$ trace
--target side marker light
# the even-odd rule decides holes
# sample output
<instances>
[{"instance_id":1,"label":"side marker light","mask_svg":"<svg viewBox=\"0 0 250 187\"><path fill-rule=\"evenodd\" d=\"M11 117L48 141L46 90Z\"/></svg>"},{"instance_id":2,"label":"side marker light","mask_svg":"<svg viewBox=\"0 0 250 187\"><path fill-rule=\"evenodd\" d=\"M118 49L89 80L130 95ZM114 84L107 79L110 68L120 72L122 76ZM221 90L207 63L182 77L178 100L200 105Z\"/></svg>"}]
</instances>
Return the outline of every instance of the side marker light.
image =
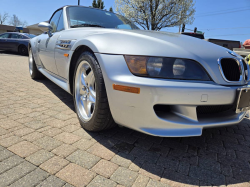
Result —
<instances>
[{"instance_id":1,"label":"side marker light","mask_svg":"<svg viewBox=\"0 0 250 187\"><path fill-rule=\"evenodd\" d=\"M127 86L113 84L113 89L115 90L127 92L131 93L140 94L140 88Z\"/></svg>"}]
</instances>

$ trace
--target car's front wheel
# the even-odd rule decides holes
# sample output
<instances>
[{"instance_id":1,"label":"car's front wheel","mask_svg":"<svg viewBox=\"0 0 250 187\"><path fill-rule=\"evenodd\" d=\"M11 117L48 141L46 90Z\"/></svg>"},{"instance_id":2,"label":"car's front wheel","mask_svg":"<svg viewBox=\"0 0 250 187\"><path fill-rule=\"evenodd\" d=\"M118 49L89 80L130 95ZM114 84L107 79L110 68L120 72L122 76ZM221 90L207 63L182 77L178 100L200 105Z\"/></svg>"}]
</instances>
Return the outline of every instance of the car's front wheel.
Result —
<instances>
[{"instance_id":1,"label":"car's front wheel","mask_svg":"<svg viewBox=\"0 0 250 187\"><path fill-rule=\"evenodd\" d=\"M38 70L34 59L33 54L31 49L29 49L29 59L28 57L29 61L29 72L32 79L40 79L44 78L44 77L40 71Z\"/></svg>"},{"instance_id":2,"label":"car's front wheel","mask_svg":"<svg viewBox=\"0 0 250 187\"><path fill-rule=\"evenodd\" d=\"M109 106L103 77L101 69L95 57L92 53L88 52L83 52L80 56L77 62L75 67L74 80L74 99L75 109L79 120L82 127L87 130L92 131L99 131L107 129L115 126L116 125L112 117Z\"/></svg>"}]
</instances>

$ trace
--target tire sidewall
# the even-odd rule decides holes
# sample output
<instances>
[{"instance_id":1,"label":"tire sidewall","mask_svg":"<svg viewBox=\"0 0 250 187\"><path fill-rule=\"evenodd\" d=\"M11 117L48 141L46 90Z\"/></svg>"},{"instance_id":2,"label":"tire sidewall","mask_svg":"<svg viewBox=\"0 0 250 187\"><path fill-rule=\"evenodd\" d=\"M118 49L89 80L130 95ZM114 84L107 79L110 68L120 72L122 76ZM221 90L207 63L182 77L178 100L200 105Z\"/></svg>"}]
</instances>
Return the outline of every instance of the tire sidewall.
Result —
<instances>
[{"instance_id":1,"label":"tire sidewall","mask_svg":"<svg viewBox=\"0 0 250 187\"><path fill-rule=\"evenodd\" d=\"M83 52L78 59L75 67L73 83L73 93L75 109L77 114L77 116L81 124L85 129L89 130L93 129L98 113L98 112L100 105L100 97L102 93L102 87L100 86L104 85L104 83L100 81L103 80L102 74L98 73L97 61L92 53L88 52ZM82 61L87 61L90 65L95 77L96 96L96 101L93 115L89 121L85 121L80 117L79 112L77 108L75 94L75 84L76 74L78 67Z\"/></svg>"}]
</instances>

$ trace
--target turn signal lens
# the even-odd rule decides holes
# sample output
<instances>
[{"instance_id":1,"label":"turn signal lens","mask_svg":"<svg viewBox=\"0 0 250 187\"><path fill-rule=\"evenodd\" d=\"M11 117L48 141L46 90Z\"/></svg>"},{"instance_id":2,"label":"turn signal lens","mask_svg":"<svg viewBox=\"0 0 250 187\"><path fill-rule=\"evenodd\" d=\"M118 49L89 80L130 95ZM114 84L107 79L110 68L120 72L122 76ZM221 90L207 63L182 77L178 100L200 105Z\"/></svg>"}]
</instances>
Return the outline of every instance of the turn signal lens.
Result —
<instances>
[{"instance_id":1,"label":"turn signal lens","mask_svg":"<svg viewBox=\"0 0 250 187\"><path fill-rule=\"evenodd\" d=\"M139 56L129 56L125 55L125 60L129 68L130 72L136 75L146 76L147 74L147 68L146 70L147 62L147 58L149 57Z\"/></svg>"},{"instance_id":2,"label":"turn signal lens","mask_svg":"<svg viewBox=\"0 0 250 187\"><path fill-rule=\"evenodd\" d=\"M140 93L140 88L127 86L113 84L113 89L115 90L127 92L138 94Z\"/></svg>"}]
</instances>

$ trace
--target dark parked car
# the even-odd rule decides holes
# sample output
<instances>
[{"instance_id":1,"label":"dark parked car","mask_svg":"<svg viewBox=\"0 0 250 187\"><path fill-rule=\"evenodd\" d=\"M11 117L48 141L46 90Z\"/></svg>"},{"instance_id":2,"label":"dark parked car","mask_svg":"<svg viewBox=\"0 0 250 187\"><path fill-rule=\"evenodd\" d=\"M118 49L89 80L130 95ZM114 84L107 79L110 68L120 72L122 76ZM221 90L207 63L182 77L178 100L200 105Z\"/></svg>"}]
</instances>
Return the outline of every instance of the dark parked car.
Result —
<instances>
[{"instance_id":1,"label":"dark parked car","mask_svg":"<svg viewBox=\"0 0 250 187\"><path fill-rule=\"evenodd\" d=\"M197 38L206 40L207 41L221 46L227 48L231 50L233 50L233 48L239 48L237 47L241 48L241 46L240 41L227 40L217 39L205 39L204 34L202 34L194 32L183 32L180 34L186 35Z\"/></svg>"},{"instance_id":2,"label":"dark parked car","mask_svg":"<svg viewBox=\"0 0 250 187\"><path fill-rule=\"evenodd\" d=\"M0 50L11 51L17 52L21 54L22 55L27 55L28 53L28 44L30 39L36 36L31 34L26 33L8 32L7 32L0 35Z\"/></svg>"}]
</instances>

